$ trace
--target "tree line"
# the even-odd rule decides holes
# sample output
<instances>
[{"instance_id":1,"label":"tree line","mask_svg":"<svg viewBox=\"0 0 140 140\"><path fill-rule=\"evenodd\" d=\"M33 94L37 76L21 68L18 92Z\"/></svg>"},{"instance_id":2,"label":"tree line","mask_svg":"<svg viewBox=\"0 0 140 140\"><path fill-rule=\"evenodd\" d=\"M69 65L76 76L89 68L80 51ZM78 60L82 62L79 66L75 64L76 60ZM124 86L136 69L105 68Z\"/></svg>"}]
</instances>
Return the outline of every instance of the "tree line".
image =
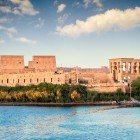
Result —
<instances>
[{"instance_id":1,"label":"tree line","mask_svg":"<svg viewBox=\"0 0 140 140\"><path fill-rule=\"evenodd\" d=\"M116 90L116 92L100 93L96 91L89 91L86 86L80 85L71 85L65 84L61 85L57 85L49 83L40 83L39 85L21 86L10 87L4 86L0 86L0 102L38 102L57 103L63 103L78 102L83 103L81 102L86 102L105 101L111 101L120 100L118 101L126 100L130 100L130 98L129 93L125 93L120 89ZM132 82L132 97L134 97L136 99L140 100L140 77Z\"/></svg>"}]
</instances>

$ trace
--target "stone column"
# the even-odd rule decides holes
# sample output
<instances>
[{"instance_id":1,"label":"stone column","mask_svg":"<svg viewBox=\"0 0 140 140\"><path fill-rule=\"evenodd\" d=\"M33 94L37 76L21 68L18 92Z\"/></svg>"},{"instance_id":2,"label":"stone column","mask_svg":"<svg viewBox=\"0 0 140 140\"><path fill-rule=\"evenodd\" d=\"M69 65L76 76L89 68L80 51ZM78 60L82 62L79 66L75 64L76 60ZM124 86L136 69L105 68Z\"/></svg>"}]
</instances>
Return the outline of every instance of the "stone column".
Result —
<instances>
[{"instance_id":1,"label":"stone column","mask_svg":"<svg viewBox=\"0 0 140 140\"><path fill-rule=\"evenodd\" d=\"M125 62L125 68L126 66L125 71L126 69L125 73L128 73L128 62Z\"/></svg>"},{"instance_id":2,"label":"stone column","mask_svg":"<svg viewBox=\"0 0 140 140\"><path fill-rule=\"evenodd\" d=\"M138 76L140 71L139 70L139 62L137 62L137 74Z\"/></svg>"},{"instance_id":3,"label":"stone column","mask_svg":"<svg viewBox=\"0 0 140 140\"><path fill-rule=\"evenodd\" d=\"M134 74L134 62L132 62L131 65L131 74Z\"/></svg>"},{"instance_id":4,"label":"stone column","mask_svg":"<svg viewBox=\"0 0 140 140\"><path fill-rule=\"evenodd\" d=\"M109 63L110 71L111 74L112 72L112 64L111 66L112 62L111 60Z\"/></svg>"},{"instance_id":5,"label":"stone column","mask_svg":"<svg viewBox=\"0 0 140 140\"><path fill-rule=\"evenodd\" d=\"M120 62L117 62L117 73L119 73L119 68L120 70L119 66Z\"/></svg>"},{"instance_id":6,"label":"stone column","mask_svg":"<svg viewBox=\"0 0 140 140\"><path fill-rule=\"evenodd\" d=\"M123 63L124 62L120 61L120 71L121 81L123 78Z\"/></svg>"},{"instance_id":7,"label":"stone column","mask_svg":"<svg viewBox=\"0 0 140 140\"><path fill-rule=\"evenodd\" d=\"M123 71L122 65L123 67L123 64L121 60L120 62L120 71L121 75Z\"/></svg>"}]
</instances>

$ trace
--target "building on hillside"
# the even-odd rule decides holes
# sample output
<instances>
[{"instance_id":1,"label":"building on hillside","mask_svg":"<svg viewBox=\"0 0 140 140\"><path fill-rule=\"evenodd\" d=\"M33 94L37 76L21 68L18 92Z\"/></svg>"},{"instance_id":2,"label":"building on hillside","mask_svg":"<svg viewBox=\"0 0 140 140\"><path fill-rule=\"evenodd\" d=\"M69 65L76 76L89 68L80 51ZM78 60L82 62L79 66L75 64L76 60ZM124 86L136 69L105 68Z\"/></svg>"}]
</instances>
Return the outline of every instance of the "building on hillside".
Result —
<instances>
[{"instance_id":1,"label":"building on hillside","mask_svg":"<svg viewBox=\"0 0 140 140\"><path fill-rule=\"evenodd\" d=\"M117 81L122 82L127 81L125 82L130 82L138 77L140 77L140 59L128 58L117 58L113 59L109 59L110 75L113 80L117 82Z\"/></svg>"}]
</instances>

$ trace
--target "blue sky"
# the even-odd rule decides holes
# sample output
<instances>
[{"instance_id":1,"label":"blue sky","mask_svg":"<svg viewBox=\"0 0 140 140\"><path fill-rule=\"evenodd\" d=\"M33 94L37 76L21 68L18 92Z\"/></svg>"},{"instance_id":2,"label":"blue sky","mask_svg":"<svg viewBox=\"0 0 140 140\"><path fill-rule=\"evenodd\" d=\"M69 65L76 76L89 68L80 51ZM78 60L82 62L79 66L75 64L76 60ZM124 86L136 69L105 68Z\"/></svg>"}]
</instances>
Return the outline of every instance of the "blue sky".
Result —
<instances>
[{"instance_id":1,"label":"blue sky","mask_svg":"<svg viewBox=\"0 0 140 140\"><path fill-rule=\"evenodd\" d=\"M86 67L99 67L104 65L108 66L108 58L125 57L129 57L140 58L140 0L0 0L0 54L3 55L11 54L12 55L24 55L26 64L27 64L27 60L30 60L32 55L56 55L57 61L57 66L66 66L71 67L75 66Z\"/></svg>"}]
</instances>

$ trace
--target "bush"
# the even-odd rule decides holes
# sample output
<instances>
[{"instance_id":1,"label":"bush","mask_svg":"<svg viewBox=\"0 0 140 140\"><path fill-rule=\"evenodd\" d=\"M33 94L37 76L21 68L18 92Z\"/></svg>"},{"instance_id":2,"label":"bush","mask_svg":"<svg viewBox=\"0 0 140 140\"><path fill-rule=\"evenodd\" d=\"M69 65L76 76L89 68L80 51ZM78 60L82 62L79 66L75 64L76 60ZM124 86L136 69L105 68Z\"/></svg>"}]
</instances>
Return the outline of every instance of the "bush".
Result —
<instances>
[{"instance_id":1,"label":"bush","mask_svg":"<svg viewBox=\"0 0 140 140\"><path fill-rule=\"evenodd\" d=\"M132 82L131 86L132 88L132 95L133 97L140 96L140 77L138 78Z\"/></svg>"},{"instance_id":2,"label":"bush","mask_svg":"<svg viewBox=\"0 0 140 140\"><path fill-rule=\"evenodd\" d=\"M5 87L0 86L0 101L3 102L47 102L60 103L79 102L85 102L104 101L124 100L129 100L129 96L128 94L124 94L121 89L119 89L115 92L110 93L101 93L94 91L88 91L86 87L81 85L69 85L67 84L59 85L44 83L42 83L38 85L23 86L9 87ZM140 86L139 82L140 82L140 79L138 79L138 81L134 81L132 85L133 85L132 90L133 88L133 94L135 95L136 99L140 99L140 93L139 95Z\"/></svg>"}]
</instances>

